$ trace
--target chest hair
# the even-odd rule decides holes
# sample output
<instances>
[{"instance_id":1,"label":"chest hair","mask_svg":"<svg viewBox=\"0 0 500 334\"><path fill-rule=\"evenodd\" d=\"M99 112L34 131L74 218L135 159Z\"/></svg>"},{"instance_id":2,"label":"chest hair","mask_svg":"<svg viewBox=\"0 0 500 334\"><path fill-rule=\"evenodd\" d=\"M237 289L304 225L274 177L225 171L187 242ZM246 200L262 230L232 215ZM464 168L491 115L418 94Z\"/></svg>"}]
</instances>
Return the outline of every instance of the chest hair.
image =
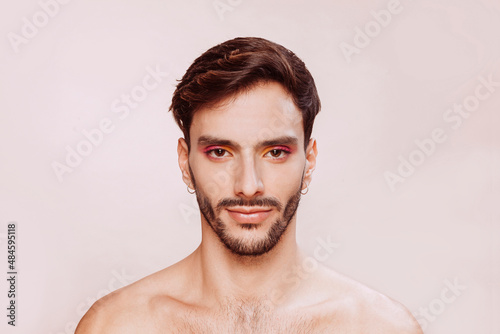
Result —
<instances>
[{"instance_id":1,"label":"chest hair","mask_svg":"<svg viewBox=\"0 0 500 334\"><path fill-rule=\"evenodd\" d=\"M220 334L277 334L275 333L297 334L320 333L312 317L296 312L292 314L279 314L265 307L263 303L233 300L225 303L216 309L202 314L198 312L189 312L179 317L177 323L177 329L176 333L211 334L215 333Z\"/></svg>"}]
</instances>

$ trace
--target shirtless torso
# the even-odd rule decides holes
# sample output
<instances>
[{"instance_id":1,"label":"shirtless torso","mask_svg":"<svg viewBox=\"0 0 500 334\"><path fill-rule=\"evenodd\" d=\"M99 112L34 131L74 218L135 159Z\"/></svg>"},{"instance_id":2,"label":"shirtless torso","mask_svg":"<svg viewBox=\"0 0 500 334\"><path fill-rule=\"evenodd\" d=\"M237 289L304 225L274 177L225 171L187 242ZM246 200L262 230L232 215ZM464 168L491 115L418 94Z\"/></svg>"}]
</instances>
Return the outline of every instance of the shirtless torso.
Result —
<instances>
[{"instance_id":1,"label":"shirtless torso","mask_svg":"<svg viewBox=\"0 0 500 334\"><path fill-rule=\"evenodd\" d=\"M271 291L269 297L253 298L237 298L228 296L218 301L212 300L209 292L204 291L202 279L194 273L193 260L194 254L172 266L145 278L129 286L116 291L95 303L83 319L77 329L76 334L99 333L114 334L151 333L194 333L198 334L221 333L241 334L246 333L266 334L271 333L302 334L306 333L421 334L420 328L409 312L401 305L377 292L322 266L318 267L312 274L302 278L289 273L282 282L282 289Z\"/></svg>"}]
</instances>

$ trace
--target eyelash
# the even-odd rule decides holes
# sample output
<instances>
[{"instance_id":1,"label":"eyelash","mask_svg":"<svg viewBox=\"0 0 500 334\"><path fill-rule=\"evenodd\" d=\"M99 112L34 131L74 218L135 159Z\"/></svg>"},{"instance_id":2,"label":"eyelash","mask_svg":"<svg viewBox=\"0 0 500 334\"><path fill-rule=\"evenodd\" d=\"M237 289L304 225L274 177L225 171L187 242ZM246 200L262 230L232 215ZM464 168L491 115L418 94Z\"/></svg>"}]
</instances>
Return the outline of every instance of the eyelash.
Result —
<instances>
[{"instance_id":1,"label":"eyelash","mask_svg":"<svg viewBox=\"0 0 500 334\"><path fill-rule=\"evenodd\" d=\"M228 151L222 148L216 147L214 148L208 148L204 150L204 153L208 156L215 159L219 159L223 158L223 156L217 157L219 156L212 156L212 153L219 150L225 152L229 153Z\"/></svg>"},{"instance_id":2,"label":"eyelash","mask_svg":"<svg viewBox=\"0 0 500 334\"><path fill-rule=\"evenodd\" d=\"M224 156L213 156L212 153L216 151L221 151L225 155L224 153L229 153L229 151L223 148L217 147L210 147L206 149L205 148L204 152L208 157L214 159L218 160L224 158ZM281 153L285 156L279 157L271 157L271 159L276 160L281 160L283 159L291 153L292 153L290 149L283 147L279 146L281 147L275 147L266 152L266 155L270 153L271 152L276 151L279 153Z\"/></svg>"},{"instance_id":3,"label":"eyelash","mask_svg":"<svg viewBox=\"0 0 500 334\"><path fill-rule=\"evenodd\" d=\"M277 151L280 153L283 153L283 157L272 157L272 159L279 160L283 159L291 153L291 150L285 147L274 147L266 153L266 155L270 153L270 152Z\"/></svg>"}]
</instances>

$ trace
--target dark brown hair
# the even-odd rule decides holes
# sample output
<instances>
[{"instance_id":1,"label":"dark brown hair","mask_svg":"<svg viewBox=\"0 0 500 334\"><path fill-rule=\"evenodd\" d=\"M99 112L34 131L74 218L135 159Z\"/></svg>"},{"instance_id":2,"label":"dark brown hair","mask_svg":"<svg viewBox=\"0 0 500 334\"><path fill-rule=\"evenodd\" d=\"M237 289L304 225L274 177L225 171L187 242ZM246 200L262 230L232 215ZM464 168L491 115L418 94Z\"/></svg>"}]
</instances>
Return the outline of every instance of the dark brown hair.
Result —
<instances>
[{"instance_id":1,"label":"dark brown hair","mask_svg":"<svg viewBox=\"0 0 500 334\"><path fill-rule=\"evenodd\" d=\"M172 102L170 108L178 125L183 132L185 139L190 149L190 137L189 132L193 116L200 107L216 103L222 99L248 89L261 82L275 81L283 85L291 96L296 106L302 113L302 117L305 139L304 147L306 148L311 135L315 117L320 109L320 101L313 78L303 62L291 51L280 45L262 38L251 37L243 38L239 37L225 42L211 48L196 59L179 82L173 95Z\"/></svg>"}]
</instances>

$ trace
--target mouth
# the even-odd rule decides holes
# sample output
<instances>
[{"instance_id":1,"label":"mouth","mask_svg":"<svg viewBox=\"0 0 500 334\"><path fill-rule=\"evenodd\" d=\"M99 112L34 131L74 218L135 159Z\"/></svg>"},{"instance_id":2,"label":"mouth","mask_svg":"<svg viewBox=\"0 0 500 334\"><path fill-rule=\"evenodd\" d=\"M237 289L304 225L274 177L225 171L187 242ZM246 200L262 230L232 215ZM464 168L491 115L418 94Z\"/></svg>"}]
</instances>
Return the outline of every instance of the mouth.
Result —
<instances>
[{"instance_id":1,"label":"mouth","mask_svg":"<svg viewBox=\"0 0 500 334\"><path fill-rule=\"evenodd\" d=\"M266 208L232 208L227 210L229 215L232 219L241 224L258 224L262 222L270 216L272 209Z\"/></svg>"}]
</instances>

